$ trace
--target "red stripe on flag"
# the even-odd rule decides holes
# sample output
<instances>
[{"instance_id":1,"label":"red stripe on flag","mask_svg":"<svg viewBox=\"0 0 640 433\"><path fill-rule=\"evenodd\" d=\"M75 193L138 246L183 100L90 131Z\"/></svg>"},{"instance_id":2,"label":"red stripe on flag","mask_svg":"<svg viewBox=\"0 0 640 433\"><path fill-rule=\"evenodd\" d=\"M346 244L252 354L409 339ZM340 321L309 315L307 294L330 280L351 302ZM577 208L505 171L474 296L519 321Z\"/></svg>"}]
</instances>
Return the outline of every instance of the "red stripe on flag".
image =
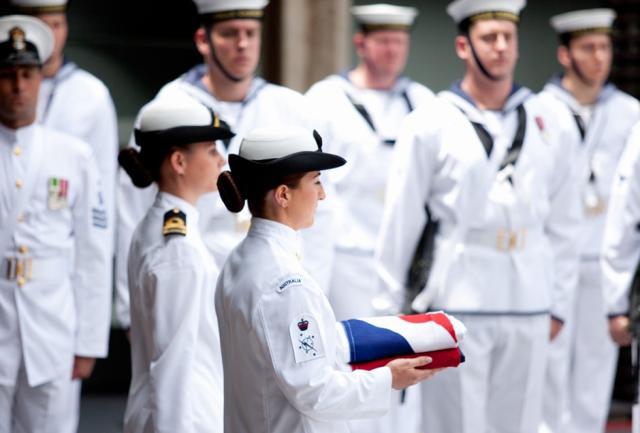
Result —
<instances>
[{"instance_id":1,"label":"red stripe on flag","mask_svg":"<svg viewBox=\"0 0 640 433\"><path fill-rule=\"evenodd\" d=\"M423 314L405 315L401 315L397 317L408 322L415 323L424 323L432 321L436 323L446 329L456 343L457 343L457 339L455 331L453 326L447 316L443 313L421 313Z\"/></svg>"},{"instance_id":2,"label":"red stripe on flag","mask_svg":"<svg viewBox=\"0 0 640 433\"><path fill-rule=\"evenodd\" d=\"M418 367L421 369L433 369L447 367L457 367L462 361L462 355L458 347L454 348L437 351L427 352L416 354L404 355L384 358L366 362L351 364L352 370L372 370L386 365L391 361L398 359L402 359L415 358L423 356L428 356L432 358L432 362L423 367Z\"/></svg>"}]
</instances>

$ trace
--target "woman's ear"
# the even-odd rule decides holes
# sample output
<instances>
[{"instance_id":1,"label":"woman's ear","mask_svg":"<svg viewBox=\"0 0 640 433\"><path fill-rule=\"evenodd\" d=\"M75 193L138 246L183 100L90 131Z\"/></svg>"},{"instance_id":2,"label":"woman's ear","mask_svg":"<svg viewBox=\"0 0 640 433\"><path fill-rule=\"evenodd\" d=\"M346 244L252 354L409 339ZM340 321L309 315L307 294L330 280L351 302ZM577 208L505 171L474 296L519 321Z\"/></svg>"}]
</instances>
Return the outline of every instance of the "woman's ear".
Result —
<instances>
[{"instance_id":1,"label":"woman's ear","mask_svg":"<svg viewBox=\"0 0 640 433\"><path fill-rule=\"evenodd\" d=\"M172 152L169 158L170 165L173 171L179 175L185 175L187 167L187 162L185 154L181 150L177 150Z\"/></svg>"},{"instance_id":2,"label":"woman's ear","mask_svg":"<svg viewBox=\"0 0 640 433\"><path fill-rule=\"evenodd\" d=\"M289 188L285 185L280 185L274 189L274 198L278 206L282 208L287 208L289 203L290 197L290 193Z\"/></svg>"}]
</instances>

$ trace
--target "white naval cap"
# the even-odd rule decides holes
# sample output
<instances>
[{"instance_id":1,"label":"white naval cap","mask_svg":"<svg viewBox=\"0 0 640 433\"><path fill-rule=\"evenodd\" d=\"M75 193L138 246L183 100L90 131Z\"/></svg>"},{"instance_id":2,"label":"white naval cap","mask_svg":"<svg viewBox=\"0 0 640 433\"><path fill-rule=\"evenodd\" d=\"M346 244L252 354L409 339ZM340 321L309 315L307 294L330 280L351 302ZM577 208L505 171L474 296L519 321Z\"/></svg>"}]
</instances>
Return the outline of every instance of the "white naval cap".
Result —
<instances>
[{"instance_id":1,"label":"white naval cap","mask_svg":"<svg viewBox=\"0 0 640 433\"><path fill-rule=\"evenodd\" d=\"M612 25L616 17L615 11L607 8L598 8L596 9L578 10L553 16L550 20L551 25L556 32L560 35L566 35L575 36L588 33L611 33Z\"/></svg>"},{"instance_id":2,"label":"white naval cap","mask_svg":"<svg viewBox=\"0 0 640 433\"><path fill-rule=\"evenodd\" d=\"M387 4L374 4L370 5L356 6L351 8L351 12L363 31L388 30L409 30L418 14L418 9L411 7L405 7Z\"/></svg>"},{"instance_id":3,"label":"white naval cap","mask_svg":"<svg viewBox=\"0 0 640 433\"><path fill-rule=\"evenodd\" d=\"M11 15L0 18L0 67L4 67L26 65L42 65L51 56L54 45L54 37L52 32L48 26L42 21L34 17L21 15Z\"/></svg>"},{"instance_id":4,"label":"white naval cap","mask_svg":"<svg viewBox=\"0 0 640 433\"><path fill-rule=\"evenodd\" d=\"M193 0L200 16L206 17L209 22L215 22L233 19L262 19L264 13L264 9L268 4L270 0Z\"/></svg>"},{"instance_id":5,"label":"white naval cap","mask_svg":"<svg viewBox=\"0 0 640 433\"><path fill-rule=\"evenodd\" d=\"M37 14L51 13L66 12L67 0L10 0L10 2L16 12L18 13L34 15Z\"/></svg>"},{"instance_id":6,"label":"white naval cap","mask_svg":"<svg viewBox=\"0 0 640 433\"><path fill-rule=\"evenodd\" d=\"M448 5L447 12L457 24L469 19L472 22L483 19L502 19L515 22L519 22L520 11L526 6L526 0L455 0Z\"/></svg>"},{"instance_id":7,"label":"white naval cap","mask_svg":"<svg viewBox=\"0 0 640 433\"><path fill-rule=\"evenodd\" d=\"M204 141L230 138L234 135L213 111L196 100L186 95L171 95L157 98L148 104L141 110L139 127L134 132L137 144L142 147L149 145L159 145L168 144L172 145L193 143Z\"/></svg>"}]
</instances>

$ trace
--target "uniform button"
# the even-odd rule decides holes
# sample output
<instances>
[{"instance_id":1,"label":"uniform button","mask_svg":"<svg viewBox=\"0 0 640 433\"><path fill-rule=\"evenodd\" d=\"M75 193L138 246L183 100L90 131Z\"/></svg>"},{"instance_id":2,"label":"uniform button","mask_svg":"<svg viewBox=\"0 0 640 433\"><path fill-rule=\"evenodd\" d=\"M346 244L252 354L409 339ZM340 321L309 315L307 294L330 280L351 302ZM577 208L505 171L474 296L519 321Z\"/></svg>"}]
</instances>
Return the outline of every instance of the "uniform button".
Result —
<instances>
[{"instance_id":1,"label":"uniform button","mask_svg":"<svg viewBox=\"0 0 640 433\"><path fill-rule=\"evenodd\" d=\"M17 279L17 283L19 287L23 287L25 285L26 281L24 277L23 276L19 276Z\"/></svg>"},{"instance_id":2,"label":"uniform button","mask_svg":"<svg viewBox=\"0 0 640 433\"><path fill-rule=\"evenodd\" d=\"M18 178L15 182L15 184L16 188L20 189L23 185L23 181L19 179Z\"/></svg>"},{"instance_id":3,"label":"uniform button","mask_svg":"<svg viewBox=\"0 0 640 433\"><path fill-rule=\"evenodd\" d=\"M13 151L14 155L19 156L22 154L22 149L18 146L16 146Z\"/></svg>"},{"instance_id":4,"label":"uniform button","mask_svg":"<svg viewBox=\"0 0 640 433\"><path fill-rule=\"evenodd\" d=\"M23 245L19 247L19 253L24 254L26 254L28 251L28 247L24 245Z\"/></svg>"}]
</instances>

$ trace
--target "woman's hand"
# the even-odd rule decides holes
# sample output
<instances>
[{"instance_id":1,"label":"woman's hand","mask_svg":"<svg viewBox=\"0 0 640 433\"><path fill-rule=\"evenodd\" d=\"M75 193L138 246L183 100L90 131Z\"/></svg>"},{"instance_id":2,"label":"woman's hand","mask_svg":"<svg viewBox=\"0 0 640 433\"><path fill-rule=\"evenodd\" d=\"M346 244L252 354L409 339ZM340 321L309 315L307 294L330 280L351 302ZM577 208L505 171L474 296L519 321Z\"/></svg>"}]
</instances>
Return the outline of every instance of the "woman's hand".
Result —
<instances>
[{"instance_id":1,"label":"woman's hand","mask_svg":"<svg viewBox=\"0 0 640 433\"><path fill-rule=\"evenodd\" d=\"M632 336L630 330L630 320L627 316L621 315L619 316L611 317L609 320L609 330L611 337L614 341L616 343L621 346L626 346L630 345L632 340Z\"/></svg>"},{"instance_id":2,"label":"woman's hand","mask_svg":"<svg viewBox=\"0 0 640 433\"><path fill-rule=\"evenodd\" d=\"M401 390L434 376L435 374L444 369L419 369L418 367L426 366L433 360L429 357L425 356L411 359L397 359L390 362L385 366L390 368L392 375L392 387L397 390Z\"/></svg>"}]
</instances>

